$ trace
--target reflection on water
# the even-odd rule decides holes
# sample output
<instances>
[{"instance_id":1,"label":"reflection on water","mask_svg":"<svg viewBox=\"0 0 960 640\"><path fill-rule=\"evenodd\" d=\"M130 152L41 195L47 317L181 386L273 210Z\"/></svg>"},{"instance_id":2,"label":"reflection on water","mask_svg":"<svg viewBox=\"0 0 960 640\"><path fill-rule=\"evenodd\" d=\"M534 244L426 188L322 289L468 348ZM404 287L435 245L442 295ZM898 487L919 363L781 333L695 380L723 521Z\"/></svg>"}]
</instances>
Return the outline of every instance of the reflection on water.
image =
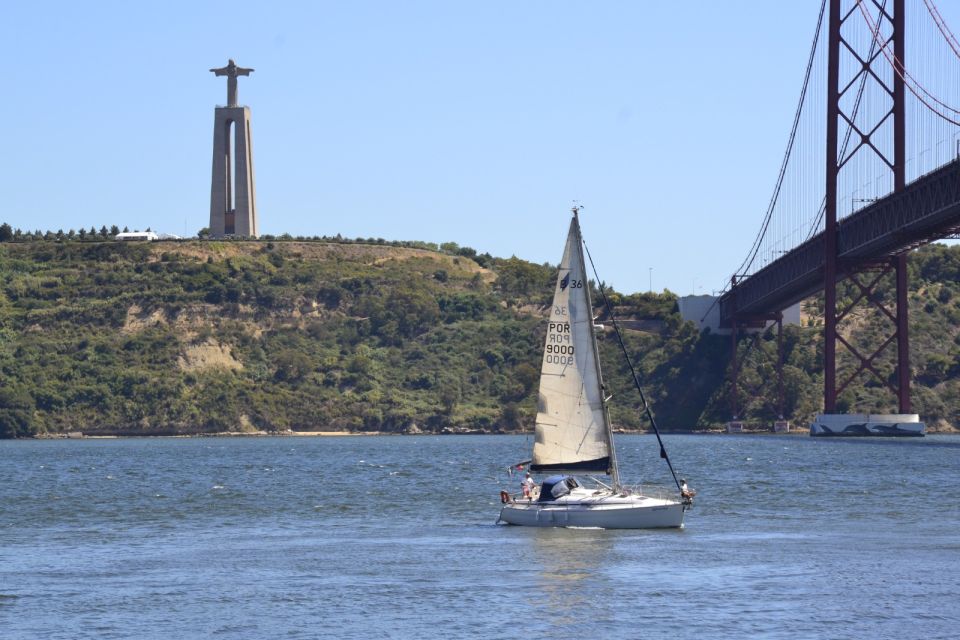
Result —
<instances>
[{"instance_id":1,"label":"reflection on water","mask_svg":"<svg viewBox=\"0 0 960 640\"><path fill-rule=\"evenodd\" d=\"M588 613L587 609L596 594L587 586L601 574L602 565L609 559L614 545L612 532L596 529L531 528L529 538L531 559L535 567L535 587L540 596L537 602L533 603L538 615L556 625L567 626Z\"/></svg>"}]
</instances>

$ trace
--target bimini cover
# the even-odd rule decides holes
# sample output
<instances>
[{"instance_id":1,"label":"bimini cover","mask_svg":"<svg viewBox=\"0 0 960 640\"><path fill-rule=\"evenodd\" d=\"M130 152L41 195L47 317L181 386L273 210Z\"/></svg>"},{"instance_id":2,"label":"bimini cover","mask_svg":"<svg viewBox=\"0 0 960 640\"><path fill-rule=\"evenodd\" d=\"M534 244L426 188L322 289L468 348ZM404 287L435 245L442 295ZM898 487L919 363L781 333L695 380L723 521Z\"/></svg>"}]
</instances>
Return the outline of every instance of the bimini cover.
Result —
<instances>
[{"instance_id":1,"label":"bimini cover","mask_svg":"<svg viewBox=\"0 0 960 640\"><path fill-rule=\"evenodd\" d=\"M570 493L571 490L579 486L578 482L573 477L564 475L555 475L544 479L538 501L543 502L548 502L556 500Z\"/></svg>"},{"instance_id":2,"label":"bimini cover","mask_svg":"<svg viewBox=\"0 0 960 640\"><path fill-rule=\"evenodd\" d=\"M589 283L585 273L578 220L575 216L570 227L566 246L559 268L553 303L548 323L539 390L532 469L536 471L560 473L586 472L610 473L611 449L603 404L599 365L595 348L592 311L589 296Z\"/></svg>"}]
</instances>

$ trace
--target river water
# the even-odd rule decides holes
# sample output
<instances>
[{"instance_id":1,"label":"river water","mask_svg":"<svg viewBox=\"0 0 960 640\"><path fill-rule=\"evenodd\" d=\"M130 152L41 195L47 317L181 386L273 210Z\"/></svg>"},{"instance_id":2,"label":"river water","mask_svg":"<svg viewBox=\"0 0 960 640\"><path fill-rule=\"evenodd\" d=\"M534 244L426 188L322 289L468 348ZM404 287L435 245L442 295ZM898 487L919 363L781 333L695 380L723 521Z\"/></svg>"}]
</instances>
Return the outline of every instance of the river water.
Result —
<instances>
[{"instance_id":1,"label":"river water","mask_svg":"<svg viewBox=\"0 0 960 640\"><path fill-rule=\"evenodd\" d=\"M326 437L0 441L0 637L5 638L612 638L957 638L960 621L960 436L934 436L913 440L826 440L797 436L681 436L665 437L673 463L699 493L682 531L557 530L496 526L500 488L520 488L503 470L529 453L529 437L512 436ZM625 478L664 483L669 480L652 436L619 436L618 453Z\"/></svg>"}]
</instances>

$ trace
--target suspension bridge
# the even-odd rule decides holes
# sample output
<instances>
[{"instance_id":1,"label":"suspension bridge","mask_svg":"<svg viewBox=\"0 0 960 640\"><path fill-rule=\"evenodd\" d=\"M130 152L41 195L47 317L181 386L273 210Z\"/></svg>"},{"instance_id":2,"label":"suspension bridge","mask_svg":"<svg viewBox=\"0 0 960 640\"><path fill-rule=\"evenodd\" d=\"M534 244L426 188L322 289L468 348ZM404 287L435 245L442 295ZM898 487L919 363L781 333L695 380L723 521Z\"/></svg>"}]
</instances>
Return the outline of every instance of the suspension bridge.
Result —
<instances>
[{"instance_id":1,"label":"suspension bridge","mask_svg":"<svg viewBox=\"0 0 960 640\"><path fill-rule=\"evenodd\" d=\"M823 291L824 361L823 414L837 414L838 396L862 375L871 376L890 392L902 417L911 413L909 350L907 253L913 248L960 233L960 45L933 0L823 0L813 36L800 96L773 193L750 251L718 299L721 325L732 329L731 414L735 422L742 407L738 339L746 328L776 327L779 345L784 309ZM890 327L889 335L878 345L860 345L841 329L858 306L874 310ZM897 294L891 304L876 294L879 282L893 278ZM855 293L838 309L837 285L845 280ZM780 380L782 413L782 347L778 347L777 369ZM846 362L838 377L838 355ZM893 371L882 370L892 360Z\"/></svg>"}]
</instances>

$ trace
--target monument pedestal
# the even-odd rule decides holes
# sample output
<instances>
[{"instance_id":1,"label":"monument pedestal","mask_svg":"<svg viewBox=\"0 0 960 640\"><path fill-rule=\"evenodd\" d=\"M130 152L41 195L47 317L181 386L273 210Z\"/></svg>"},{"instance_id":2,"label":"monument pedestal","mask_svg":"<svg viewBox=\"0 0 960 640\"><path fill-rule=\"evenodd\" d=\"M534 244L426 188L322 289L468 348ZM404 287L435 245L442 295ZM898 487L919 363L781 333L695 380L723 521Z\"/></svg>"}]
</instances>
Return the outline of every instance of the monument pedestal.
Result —
<instances>
[{"instance_id":1,"label":"monument pedestal","mask_svg":"<svg viewBox=\"0 0 960 640\"><path fill-rule=\"evenodd\" d=\"M250 119L250 109L244 105L215 108L210 217L210 237L240 236L245 237L259 237L255 199L255 187Z\"/></svg>"}]
</instances>

